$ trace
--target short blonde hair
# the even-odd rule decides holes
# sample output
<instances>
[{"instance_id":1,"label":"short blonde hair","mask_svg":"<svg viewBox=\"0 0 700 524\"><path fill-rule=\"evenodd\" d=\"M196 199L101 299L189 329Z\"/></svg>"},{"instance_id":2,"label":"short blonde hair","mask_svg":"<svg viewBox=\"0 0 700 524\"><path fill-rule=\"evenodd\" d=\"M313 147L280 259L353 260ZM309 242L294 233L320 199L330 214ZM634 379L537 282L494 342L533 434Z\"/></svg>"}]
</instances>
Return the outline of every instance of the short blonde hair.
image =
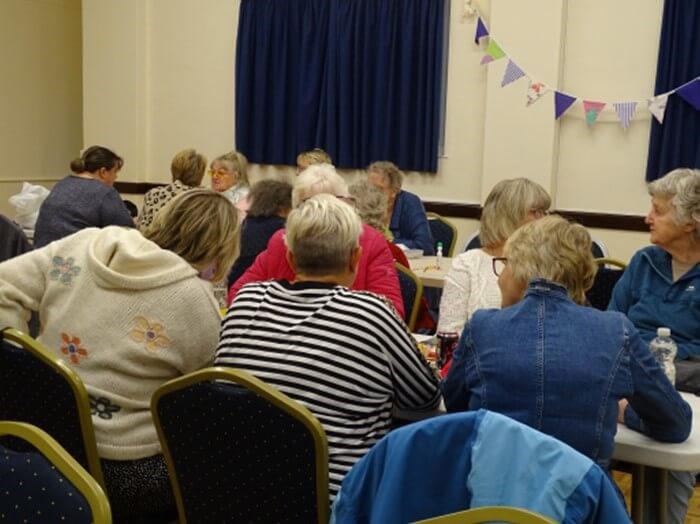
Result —
<instances>
[{"instance_id":1,"label":"short blonde hair","mask_svg":"<svg viewBox=\"0 0 700 524\"><path fill-rule=\"evenodd\" d=\"M493 187L486 199L481 213L479 237L482 246L491 248L503 245L507 239L523 222L531 211L537 211L546 212L551 205L551 200L545 189L540 185L526 178L514 178L500 181Z\"/></svg>"},{"instance_id":2,"label":"short blonde hair","mask_svg":"<svg viewBox=\"0 0 700 524\"><path fill-rule=\"evenodd\" d=\"M287 219L285 237L287 248L294 256L297 273L319 276L330 275L344 270L349 262L352 251L359 246L359 239L362 229L361 221L354 208L334 196L327 194L320 194L310 198L291 212Z\"/></svg>"},{"instance_id":3,"label":"short blonde hair","mask_svg":"<svg viewBox=\"0 0 700 524\"><path fill-rule=\"evenodd\" d=\"M653 197L669 198L673 209L673 219L676 225L682 226L691 223L695 224L694 236L696 240L700 238L700 169L680 168L672 171L648 185L649 194Z\"/></svg>"},{"instance_id":4,"label":"short blonde hair","mask_svg":"<svg viewBox=\"0 0 700 524\"><path fill-rule=\"evenodd\" d=\"M206 169L207 161L206 157L198 152L194 149L186 149L176 154L173 158L171 164L171 172L173 181L178 180L188 186L195 187L200 186Z\"/></svg>"},{"instance_id":5,"label":"short blonde hair","mask_svg":"<svg viewBox=\"0 0 700 524\"><path fill-rule=\"evenodd\" d=\"M239 218L238 211L224 195L205 189L192 189L177 196L167 203L163 209L157 213L153 221L144 232L144 236L157 244L162 248L176 253L196 269L201 271L214 264L215 270L212 280L219 281L225 278L238 254L239 238Z\"/></svg>"},{"instance_id":6,"label":"short blonde hair","mask_svg":"<svg viewBox=\"0 0 700 524\"><path fill-rule=\"evenodd\" d=\"M331 194L337 197L348 197L348 190L346 182L337 173L334 166L324 163L313 165L304 170L294 181L294 187L292 193L292 206L297 207L305 200L315 195L323 193Z\"/></svg>"},{"instance_id":7,"label":"short blonde hair","mask_svg":"<svg viewBox=\"0 0 700 524\"><path fill-rule=\"evenodd\" d=\"M355 200L355 207L362 221L368 225L382 232L386 229L384 221L387 211L388 204L386 195L374 185L366 180L360 180L349 186L349 193Z\"/></svg>"},{"instance_id":8,"label":"short blonde hair","mask_svg":"<svg viewBox=\"0 0 700 524\"><path fill-rule=\"evenodd\" d=\"M329 154L324 150L320 148L315 148L308 151L304 151L300 153L297 157L297 164L299 165L303 163L307 165L307 167L312 165L325 163L328 164L332 164L332 160Z\"/></svg>"},{"instance_id":9,"label":"short blonde hair","mask_svg":"<svg viewBox=\"0 0 700 524\"><path fill-rule=\"evenodd\" d=\"M403 174L394 163L387 161L377 161L369 165L367 169L367 173L374 172L381 173L387 181L390 188L398 191L401 189L403 181Z\"/></svg>"},{"instance_id":10,"label":"short blonde hair","mask_svg":"<svg viewBox=\"0 0 700 524\"><path fill-rule=\"evenodd\" d=\"M566 287L570 299L580 304L586 304L585 292L592 286L597 269L591 250L591 238L587 230L579 224L571 223L558 215L551 215L528 223L517 229L507 240L504 249L504 254L513 277L518 281L525 284L536 278L542 278Z\"/></svg>"},{"instance_id":11,"label":"short blonde hair","mask_svg":"<svg viewBox=\"0 0 700 524\"><path fill-rule=\"evenodd\" d=\"M227 153L219 156L212 161L212 166L214 162L222 162L226 164L231 172L237 172L239 175L239 184L246 186L250 185L247 173L247 168L248 162L246 157L242 153L235 151L231 151Z\"/></svg>"}]
</instances>

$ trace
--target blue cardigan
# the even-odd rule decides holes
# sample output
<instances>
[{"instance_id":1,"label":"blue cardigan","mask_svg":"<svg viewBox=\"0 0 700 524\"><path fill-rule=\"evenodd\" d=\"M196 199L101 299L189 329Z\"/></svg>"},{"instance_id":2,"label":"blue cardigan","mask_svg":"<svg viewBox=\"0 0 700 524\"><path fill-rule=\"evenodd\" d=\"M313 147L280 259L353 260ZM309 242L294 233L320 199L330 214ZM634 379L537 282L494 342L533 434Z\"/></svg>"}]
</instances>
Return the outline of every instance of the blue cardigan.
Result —
<instances>
[{"instance_id":1,"label":"blue cardigan","mask_svg":"<svg viewBox=\"0 0 700 524\"><path fill-rule=\"evenodd\" d=\"M479 409L479 411L440 416L405 426L393 431L376 444L348 473L334 502L331 522L337 524L375 523L379 524L406 523L476 507L505 505L526 508L563 523L610 523L623 524L630 521L620 497L608 476L588 458L559 441L500 414Z\"/></svg>"},{"instance_id":2,"label":"blue cardigan","mask_svg":"<svg viewBox=\"0 0 700 524\"><path fill-rule=\"evenodd\" d=\"M394 238L394 243L404 245L411 249L422 249L425 255L431 255L435 253L435 246L423 204L419 197L412 193L401 190L398 194L395 201L390 223L390 230Z\"/></svg>"},{"instance_id":3,"label":"blue cardigan","mask_svg":"<svg viewBox=\"0 0 700 524\"><path fill-rule=\"evenodd\" d=\"M693 356L700 356L700 263L674 283L672 278L671 257L667 252L657 246L649 246L638 251L633 257L614 289L608 309L625 313L640 333L643 340L648 343L654 338L658 327L670 327L673 338L678 347L678 359L684 359Z\"/></svg>"}]
</instances>

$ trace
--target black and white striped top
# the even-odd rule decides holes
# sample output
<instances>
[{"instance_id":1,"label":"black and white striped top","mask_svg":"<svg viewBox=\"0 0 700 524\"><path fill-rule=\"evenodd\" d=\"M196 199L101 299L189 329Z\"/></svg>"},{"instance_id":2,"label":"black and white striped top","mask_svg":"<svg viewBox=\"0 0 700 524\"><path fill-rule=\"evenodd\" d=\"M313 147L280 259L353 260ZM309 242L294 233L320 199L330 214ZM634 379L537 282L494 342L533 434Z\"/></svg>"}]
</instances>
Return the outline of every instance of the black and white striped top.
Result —
<instances>
[{"instance_id":1,"label":"black and white striped top","mask_svg":"<svg viewBox=\"0 0 700 524\"><path fill-rule=\"evenodd\" d=\"M305 405L319 420L326 432L329 446L329 469L331 500L335 497L345 474L390 428L393 406L407 410L433 409L438 405L440 398L438 383L401 319L384 299L370 292L352 291L342 286L308 282L292 284L282 280L247 284L237 295L224 320L215 365L230 366L247 371Z\"/></svg>"}]
</instances>

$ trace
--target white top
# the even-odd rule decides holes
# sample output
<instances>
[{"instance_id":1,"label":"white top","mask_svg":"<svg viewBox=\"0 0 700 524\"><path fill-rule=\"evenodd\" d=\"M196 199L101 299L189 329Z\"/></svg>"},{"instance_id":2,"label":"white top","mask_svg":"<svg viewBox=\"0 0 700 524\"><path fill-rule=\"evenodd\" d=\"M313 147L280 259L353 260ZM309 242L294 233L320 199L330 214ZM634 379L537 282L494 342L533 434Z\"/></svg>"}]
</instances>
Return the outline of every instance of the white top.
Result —
<instances>
[{"instance_id":1,"label":"white top","mask_svg":"<svg viewBox=\"0 0 700 524\"><path fill-rule=\"evenodd\" d=\"M461 334L467 321L476 310L487 308L501 308L501 294L497 282L498 278L493 271L492 264L492 257L481 249L473 249L460 254L452 259L452 265L445 278L439 313L438 332L456 332Z\"/></svg>"},{"instance_id":2,"label":"white top","mask_svg":"<svg viewBox=\"0 0 700 524\"><path fill-rule=\"evenodd\" d=\"M146 239L136 229L112 226L101 229L88 228L38 249L0 264L0 325L16 327L26 332L30 309L38 311L41 321L41 335L37 338L81 377L89 394L99 457L115 460L133 460L155 455L161 451L150 410L150 400L154 390L167 381L211 364L218 339L220 317L210 284L197 277L198 272L182 258Z\"/></svg>"},{"instance_id":3,"label":"white top","mask_svg":"<svg viewBox=\"0 0 700 524\"><path fill-rule=\"evenodd\" d=\"M225 196L235 205L247 198L248 194L250 190L249 186L240 184L236 184L230 188L222 193Z\"/></svg>"}]
</instances>

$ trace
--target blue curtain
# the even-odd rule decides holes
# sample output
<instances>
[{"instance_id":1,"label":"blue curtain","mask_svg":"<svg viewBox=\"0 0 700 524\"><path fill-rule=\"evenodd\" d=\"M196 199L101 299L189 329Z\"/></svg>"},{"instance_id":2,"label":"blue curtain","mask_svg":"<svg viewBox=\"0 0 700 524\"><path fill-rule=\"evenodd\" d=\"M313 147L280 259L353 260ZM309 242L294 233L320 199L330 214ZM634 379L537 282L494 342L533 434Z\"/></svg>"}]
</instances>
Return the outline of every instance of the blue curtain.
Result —
<instances>
[{"instance_id":1,"label":"blue curtain","mask_svg":"<svg viewBox=\"0 0 700 524\"><path fill-rule=\"evenodd\" d=\"M362 168L377 160L391 160L402 169L435 172L437 168L442 80L443 41L446 0L241 0L236 57L236 147L255 163L294 164L298 153L316 147L326 148L339 168Z\"/></svg>"},{"instance_id":2,"label":"blue curtain","mask_svg":"<svg viewBox=\"0 0 700 524\"><path fill-rule=\"evenodd\" d=\"M665 0L658 59L655 93L659 94L667 92L687 82L700 75L700 0ZM700 168L700 112L677 95L669 96L663 125L652 119L646 179L650 181L657 179L673 169L681 167Z\"/></svg>"}]
</instances>

